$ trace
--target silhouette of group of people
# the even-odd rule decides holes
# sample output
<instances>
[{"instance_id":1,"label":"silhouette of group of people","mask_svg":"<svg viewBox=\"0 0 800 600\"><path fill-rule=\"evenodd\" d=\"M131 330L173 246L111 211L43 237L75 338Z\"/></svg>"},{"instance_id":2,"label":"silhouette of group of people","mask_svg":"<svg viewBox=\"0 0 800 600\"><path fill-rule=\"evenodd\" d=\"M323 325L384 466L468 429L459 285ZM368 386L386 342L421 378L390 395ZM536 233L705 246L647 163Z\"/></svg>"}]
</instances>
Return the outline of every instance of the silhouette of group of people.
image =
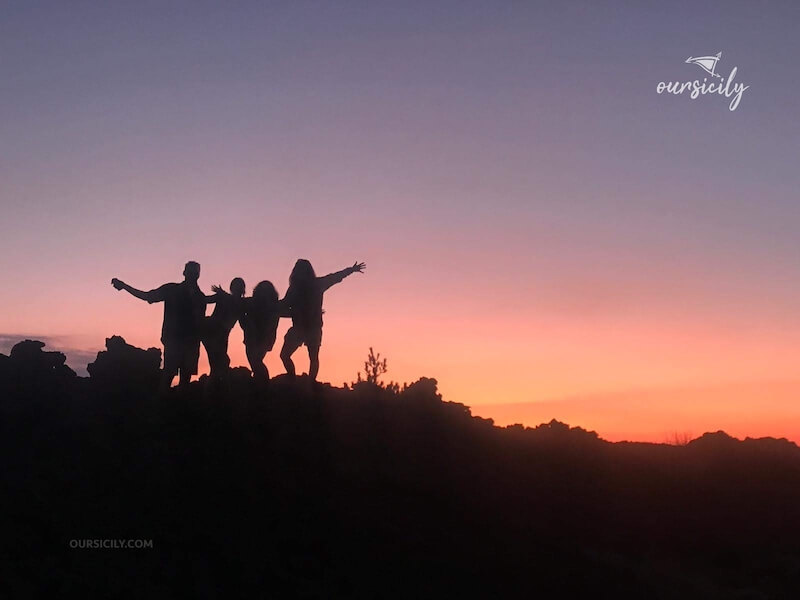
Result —
<instances>
[{"instance_id":1,"label":"silhouette of group of people","mask_svg":"<svg viewBox=\"0 0 800 600\"><path fill-rule=\"evenodd\" d=\"M291 273L288 290L282 300L271 281L262 281L255 286L251 296L247 297L245 281L239 277L232 279L228 292L219 286L212 286L212 295L207 295L199 288L200 264L194 261L187 262L183 272L184 280L179 283L168 283L149 291L138 290L117 278L112 279L113 286L149 303L164 302L164 313L161 338L164 349L161 391L169 388L175 376L179 376L180 385L185 386L197 372L201 342L206 349L212 380L223 379L229 368L228 339L237 321L243 330L246 355L254 378L262 382L269 381L269 373L264 361L267 352L273 349L276 340L278 324L281 317L291 318L292 324L285 336L280 356L288 375L295 376L296 370L291 356L302 346L306 346L310 360L309 377L315 381L319 371L319 355L322 338L324 292L351 274L364 272L365 264L361 262L337 272L318 278L309 260L298 259ZM215 304L212 315L205 316L207 304Z\"/></svg>"}]
</instances>

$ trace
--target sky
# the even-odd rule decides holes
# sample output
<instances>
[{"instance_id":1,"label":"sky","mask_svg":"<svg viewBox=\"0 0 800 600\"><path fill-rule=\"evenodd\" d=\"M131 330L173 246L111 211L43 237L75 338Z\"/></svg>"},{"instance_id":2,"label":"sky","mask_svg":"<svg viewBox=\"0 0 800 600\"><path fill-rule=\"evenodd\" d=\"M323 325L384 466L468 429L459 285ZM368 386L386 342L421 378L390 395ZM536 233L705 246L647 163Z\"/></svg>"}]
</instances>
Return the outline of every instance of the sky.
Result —
<instances>
[{"instance_id":1,"label":"sky","mask_svg":"<svg viewBox=\"0 0 800 600\"><path fill-rule=\"evenodd\" d=\"M320 379L337 384L354 380L371 346L388 359L388 380L408 381L435 376L445 399L469 404L481 416L531 425L557 418L615 439L659 440L721 428L736 436L781 435L800 442L800 327L799 107L800 6L793 2L294 2L72 3L2 2L0 15L0 352L25 336L44 340L80 371L112 333L142 347L159 346L161 311L111 287L112 276L145 290L179 279L186 260L200 261L203 289L241 275L250 287L267 278L284 294L295 259L308 258L321 275L364 260L368 268L327 292ZM713 78L685 59L723 52L715 71L747 86L735 111L721 95L657 94L658 83ZM238 326L230 337L233 364L246 364ZM266 360L272 374L282 373L276 349Z\"/></svg>"}]
</instances>

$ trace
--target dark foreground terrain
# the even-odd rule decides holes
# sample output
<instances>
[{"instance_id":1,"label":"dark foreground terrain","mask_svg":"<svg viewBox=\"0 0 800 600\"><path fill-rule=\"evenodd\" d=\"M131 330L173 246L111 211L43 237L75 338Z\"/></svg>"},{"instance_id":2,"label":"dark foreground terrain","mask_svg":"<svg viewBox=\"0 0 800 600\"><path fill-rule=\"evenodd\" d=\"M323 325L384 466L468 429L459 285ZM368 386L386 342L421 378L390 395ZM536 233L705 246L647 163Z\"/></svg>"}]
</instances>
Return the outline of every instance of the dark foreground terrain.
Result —
<instances>
[{"instance_id":1,"label":"dark foreground terrain","mask_svg":"<svg viewBox=\"0 0 800 600\"><path fill-rule=\"evenodd\" d=\"M44 352L39 343L25 341L0 360L0 444L2 448L2 542L0 546L0 597L171 598L471 597L582 598L796 598L800 590L800 448L783 439L735 440L722 433L707 434L684 446L604 442L594 433L555 422L534 428L496 428L491 421L472 417L466 406L441 400L434 380L423 379L402 390L361 383L348 390L276 378L268 392L254 388L246 370L234 370L228 389L212 393L200 382L160 400L154 396L160 352L138 350L112 337L85 379L74 376L61 354ZM152 549L71 548L83 539L152 539Z\"/></svg>"}]
</instances>

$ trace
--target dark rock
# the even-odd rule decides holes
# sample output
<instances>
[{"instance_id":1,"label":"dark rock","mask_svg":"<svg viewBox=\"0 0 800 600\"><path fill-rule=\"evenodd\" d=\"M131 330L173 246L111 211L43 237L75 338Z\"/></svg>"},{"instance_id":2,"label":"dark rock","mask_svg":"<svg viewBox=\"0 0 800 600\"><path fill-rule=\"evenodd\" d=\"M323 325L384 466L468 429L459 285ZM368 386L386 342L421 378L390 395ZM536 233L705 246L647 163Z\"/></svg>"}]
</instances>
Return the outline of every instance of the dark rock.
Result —
<instances>
[{"instance_id":1,"label":"dark rock","mask_svg":"<svg viewBox=\"0 0 800 600\"><path fill-rule=\"evenodd\" d=\"M96 360L86 367L94 384L106 387L115 387L120 391L130 388L151 387L157 384L160 375L161 351L155 347L144 350L128 344L121 336L113 336L106 339L106 350L98 352Z\"/></svg>"},{"instance_id":2,"label":"dark rock","mask_svg":"<svg viewBox=\"0 0 800 600\"><path fill-rule=\"evenodd\" d=\"M66 358L65 353L54 351L44 351L45 343L40 341L32 340L25 340L14 345L9 355L6 367L23 377L54 378L71 378L76 377L76 373L65 364Z\"/></svg>"}]
</instances>

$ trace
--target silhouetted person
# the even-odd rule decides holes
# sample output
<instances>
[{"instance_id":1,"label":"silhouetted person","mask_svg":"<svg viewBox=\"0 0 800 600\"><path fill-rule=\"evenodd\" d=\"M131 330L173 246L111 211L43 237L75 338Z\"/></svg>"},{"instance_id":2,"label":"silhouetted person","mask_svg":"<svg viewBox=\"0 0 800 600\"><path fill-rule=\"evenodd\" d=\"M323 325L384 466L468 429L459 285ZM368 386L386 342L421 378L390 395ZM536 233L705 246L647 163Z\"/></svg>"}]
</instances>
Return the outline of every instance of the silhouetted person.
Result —
<instances>
[{"instance_id":1,"label":"silhouetted person","mask_svg":"<svg viewBox=\"0 0 800 600\"><path fill-rule=\"evenodd\" d=\"M194 261L188 261L183 269L184 281L180 283L168 283L149 291L142 291L132 287L117 278L112 279L112 284L118 290L125 290L134 296L149 303L164 302L164 313L161 340L164 347L164 367L160 387L162 392L168 389L175 375L180 375L180 383L183 387L190 382L191 376L197 373L202 323L205 315L206 297L198 286L200 271L200 264Z\"/></svg>"},{"instance_id":2,"label":"silhouetted person","mask_svg":"<svg viewBox=\"0 0 800 600\"><path fill-rule=\"evenodd\" d=\"M353 273L362 273L366 264L356 262L353 266L322 277L317 277L310 262L300 258L296 263L290 276L290 284L282 303L292 319L292 326L285 335L281 358L288 374L294 377L295 369L291 356L304 343L307 348L310 362L309 375L315 381L319 370L319 351L322 339L323 313L322 305L324 292Z\"/></svg>"},{"instance_id":3,"label":"silhouetted person","mask_svg":"<svg viewBox=\"0 0 800 600\"><path fill-rule=\"evenodd\" d=\"M244 315L240 321L244 334L244 342L249 363L255 379L264 382L269 380L269 374L266 366L263 361L267 352L273 349L276 338L279 319L281 315L281 306L278 299L278 294L273 284L268 281L262 281L254 289L252 297L245 299Z\"/></svg>"},{"instance_id":4,"label":"silhouetted person","mask_svg":"<svg viewBox=\"0 0 800 600\"><path fill-rule=\"evenodd\" d=\"M243 297L245 293L245 281L238 277L232 280L230 284L230 294L226 292L219 286L212 286L213 295L206 297L207 303L215 303L215 308L211 315L205 318L203 325L203 341L208 357L210 368L210 377L215 378L223 377L227 372L230 366L230 359L228 353L228 344L229 336L235 324L241 317L243 313Z\"/></svg>"}]
</instances>

